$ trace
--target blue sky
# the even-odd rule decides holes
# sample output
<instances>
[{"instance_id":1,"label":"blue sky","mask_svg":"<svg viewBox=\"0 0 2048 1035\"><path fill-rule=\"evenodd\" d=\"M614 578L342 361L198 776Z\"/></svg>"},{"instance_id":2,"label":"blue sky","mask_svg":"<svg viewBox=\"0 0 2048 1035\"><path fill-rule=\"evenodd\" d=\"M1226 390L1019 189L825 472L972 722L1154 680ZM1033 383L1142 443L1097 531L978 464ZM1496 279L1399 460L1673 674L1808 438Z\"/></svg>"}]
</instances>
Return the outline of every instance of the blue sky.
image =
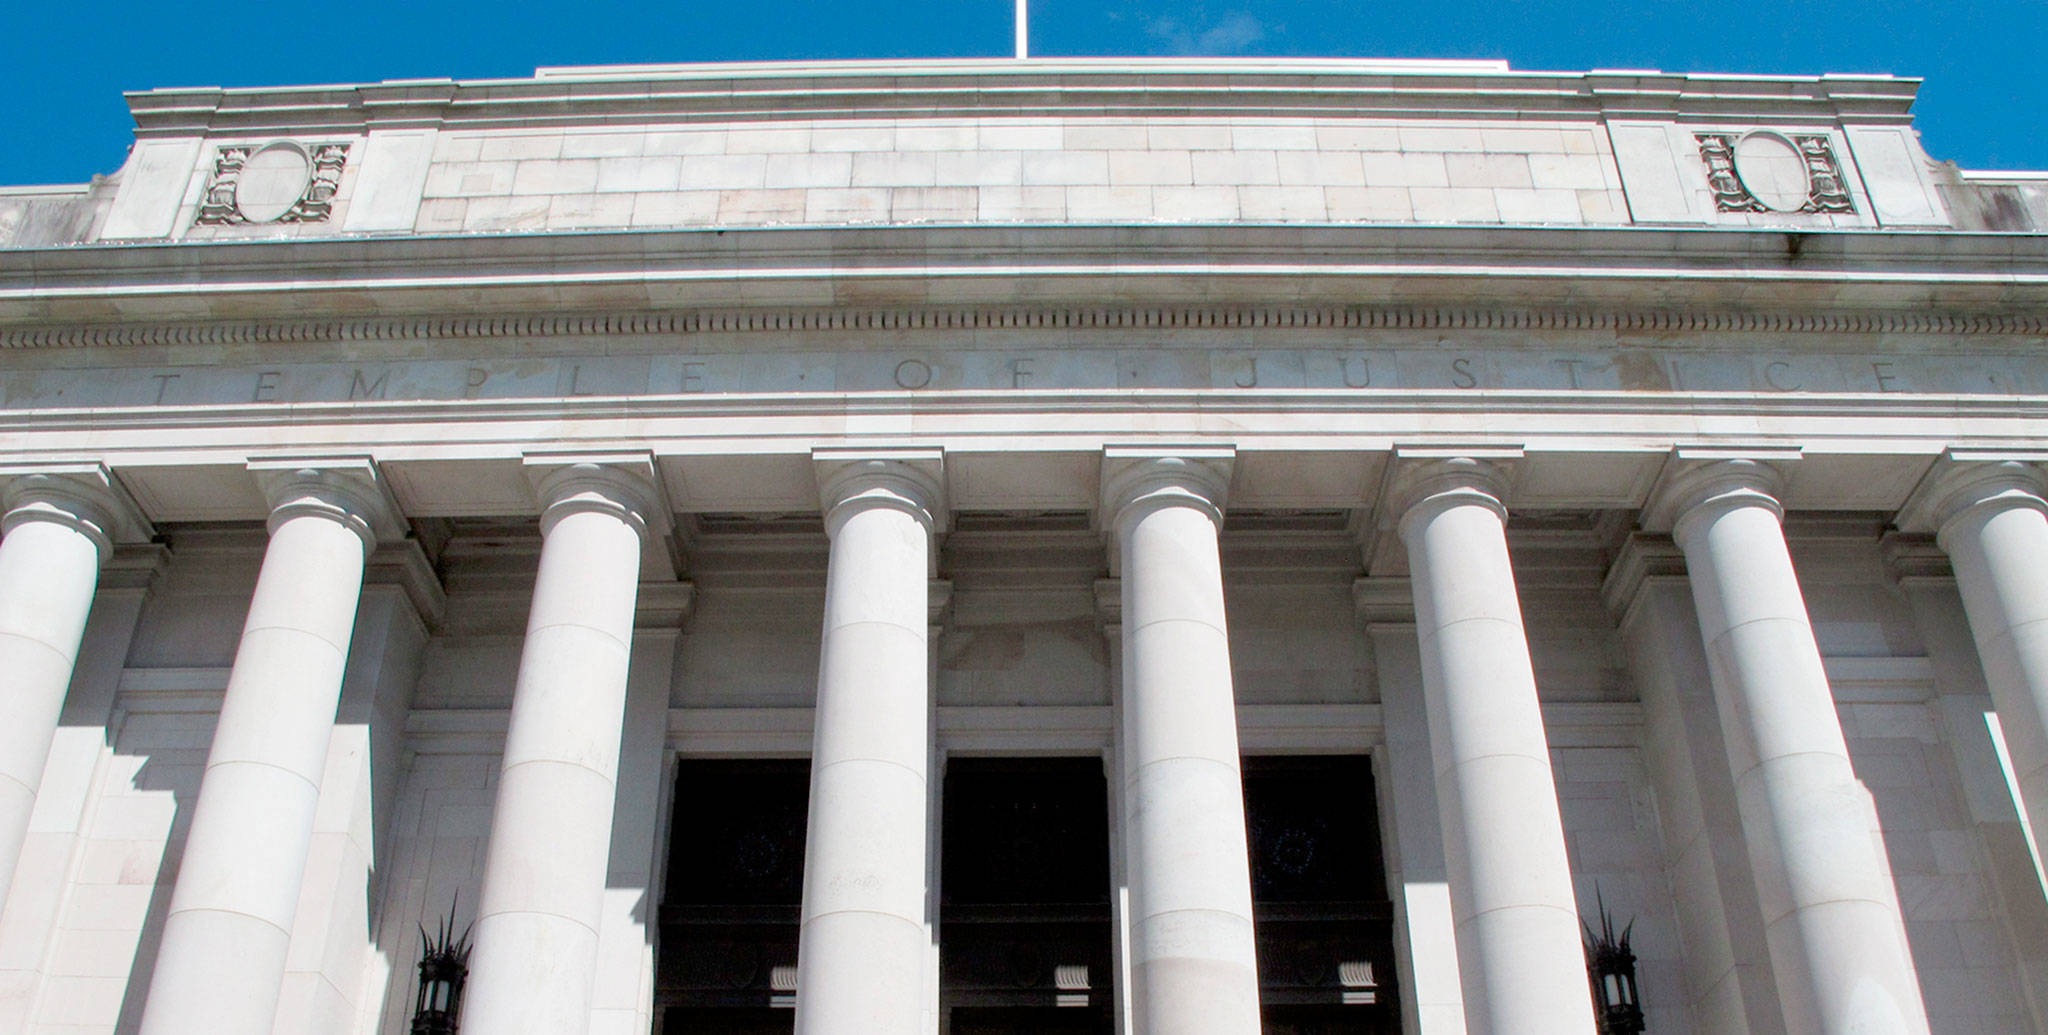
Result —
<instances>
[{"instance_id":1,"label":"blue sky","mask_svg":"<svg viewBox=\"0 0 2048 1035\"><path fill-rule=\"evenodd\" d=\"M131 135L121 90L193 85L246 86L368 81L410 77L520 77L539 65L816 58L998 56L1010 54L1012 7L1004 0L748 0L720 3L605 0L544 4L444 0L217 4L42 2L15 9L0 54L1 184L78 182L119 168ZM2048 169L2048 81L2040 52L2048 37L2048 0L1777 0L1613 3L1590 0L1379 2L1372 0L1036 0L1032 6L1032 52L1043 56L1213 54L1507 59L1521 69L1657 68L1669 71L1774 72L1887 72L1926 78L1915 113L1931 153L1975 169Z\"/></svg>"}]
</instances>

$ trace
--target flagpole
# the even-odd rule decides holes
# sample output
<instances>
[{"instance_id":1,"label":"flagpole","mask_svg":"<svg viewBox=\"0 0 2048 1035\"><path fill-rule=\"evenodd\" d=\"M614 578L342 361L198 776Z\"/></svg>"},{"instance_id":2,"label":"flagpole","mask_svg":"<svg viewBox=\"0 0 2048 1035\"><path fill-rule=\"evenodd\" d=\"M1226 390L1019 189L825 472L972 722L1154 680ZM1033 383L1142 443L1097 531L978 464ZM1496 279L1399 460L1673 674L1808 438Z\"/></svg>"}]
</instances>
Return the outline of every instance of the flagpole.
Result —
<instances>
[{"instance_id":1,"label":"flagpole","mask_svg":"<svg viewBox=\"0 0 2048 1035\"><path fill-rule=\"evenodd\" d=\"M1015 0L1015 58L1024 59L1029 57L1028 28L1028 0Z\"/></svg>"}]
</instances>

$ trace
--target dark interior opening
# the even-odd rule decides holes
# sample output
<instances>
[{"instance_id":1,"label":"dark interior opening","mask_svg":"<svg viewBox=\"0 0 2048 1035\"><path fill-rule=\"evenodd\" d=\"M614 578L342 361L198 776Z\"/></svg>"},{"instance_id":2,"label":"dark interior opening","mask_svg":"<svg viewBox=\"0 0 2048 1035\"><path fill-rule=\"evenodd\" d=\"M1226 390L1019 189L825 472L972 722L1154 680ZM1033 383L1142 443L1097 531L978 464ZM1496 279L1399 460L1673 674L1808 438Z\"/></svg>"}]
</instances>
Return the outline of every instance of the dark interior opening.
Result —
<instances>
[{"instance_id":1,"label":"dark interior opening","mask_svg":"<svg viewBox=\"0 0 2048 1035\"><path fill-rule=\"evenodd\" d=\"M1392 905L1388 897L1373 778L1368 757L1353 756L1254 756L1243 760L1263 1022L1266 1035L1391 1035L1400 1031L1398 988L1393 959Z\"/></svg>"},{"instance_id":2,"label":"dark interior opening","mask_svg":"<svg viewBox=\"0 0 2048 1035\"><path fill-rule=\"evenodd\" d=\"M685 760L678 763L656 966L658 1035L779 1035L793 1031L793 995L807 819L809 765L806 760Z\"/></svg>"},{"instance_id":3,"label":"dark interior opening","mask_svg":"<svg viewBox=\"0 0 2048 1035\"><path fill-rule=\"evenodd\" d=\"M1113 1031L1107 785L1100 758L1041 758L1033 759L953 759L947 764L942 800L941 1005L948 1035L1107 1035Z\"/></svg>"}]
</instances>

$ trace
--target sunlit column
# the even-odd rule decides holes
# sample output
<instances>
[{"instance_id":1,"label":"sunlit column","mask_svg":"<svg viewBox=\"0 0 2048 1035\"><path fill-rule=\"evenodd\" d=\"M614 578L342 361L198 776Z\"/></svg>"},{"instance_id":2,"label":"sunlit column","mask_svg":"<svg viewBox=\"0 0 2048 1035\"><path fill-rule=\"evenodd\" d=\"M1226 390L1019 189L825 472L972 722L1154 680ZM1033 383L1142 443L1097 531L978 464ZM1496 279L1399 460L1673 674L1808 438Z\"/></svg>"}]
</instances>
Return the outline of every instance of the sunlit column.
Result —
<instances>
[{"instance_id":1,"label":"sunlit column","mask_svg":"<svg viewBox=\"0 0 2048 1035\"><path fill-rule=\"evenodd\" d=\"M1477 1033L1528 1032L1585 1033L1593 1030L1592 1005L1581 948L1581 932L1547 743L1505 532L1504 479L1501 469L1484 459L1448 458L1404 461L1391 501L1408 554L1423 681L1468 1030Z\"/></svg>"},{"instance_id":2,"label":"sunlit column","mask_svg":"<svg viewBox=\"0 0 2048 1035\"><path fill-rule=\"evenodd\" d=\"M798 1035L896 1035L924 1030L935 1007L927 971L931 933L928 913L931 737L928 640L933 538L944 504L937 452L865 453L820 450L817 465L830 548L817 696L799 952L796 1027Z\"/></svg>"},{"instance_id":3,"label":"sunlit column","mask_svg":"<svg viewBox=\"0 0 2048 1035\"><path fill-rule=\"evenodd\" d=\"M270 537L227 687L173 892L139 1031L148 1035L269 1035L315 820L316 807L362 585L365 558L380 536L397 537L402 527L368 460L363 462L252 464L271 507Z\"/></svg>"},{"instance_id":4,"label":"sunlit column","mask_svg":"<svg viewBox=\"0 0 2048 1035\"><path fill-rule=\"evenodd\" d=\"M643 457L565 459L528 457L540 502L543 543L502 759L462 1019L464 1030L502 1035L577 1035L589 1029L614 813L643 538L665 526L669 509L653 480L652 462Z\"/></svg>"},{"instance_id":5,"label":"sunlit column","mask_svg":"<svg viewBox=\"0 0 2048 1035\"><path fill-rule=\"evenodd\" d=\"M1104 512L1120 554L1124 677L1120 713L1125 867L1129 883L1130 1010L1136 1035L1256 1035L1260 1026L1248 850L1218 536L1233 457L1227 450L1191 450L1171 455L1113 449L1105 455Z\"/></svg>"},{"instance_id":6,"label":"sunlit column","mask_svg":"<svg viewBox=\"0 0 2048 1035\"><path fill-rule=\"evenodd\" d=\"M1654 496L1645 518L1653 528L1671 528L1685 559L1713 683L1787 1030L1800 1033L1926 1032L1928 1024L1868 793L1856 777L1783 532L1778 472L1766 463L1742 459L1686 460L1681 456Z\"/></svg>"},{"instance_id":7,"label":"sunlit column","mask_svg":"<svg viewBox=\"0 0 2048 1035\"><path fill-rule=\"evenodd\" d=\"M150 528L105 468L98 465L26 465L0 468L5 484L0 545L0 906L6 901L101 572L116 540L132 542L147 538Z\"/></svg>"}]
</instances>

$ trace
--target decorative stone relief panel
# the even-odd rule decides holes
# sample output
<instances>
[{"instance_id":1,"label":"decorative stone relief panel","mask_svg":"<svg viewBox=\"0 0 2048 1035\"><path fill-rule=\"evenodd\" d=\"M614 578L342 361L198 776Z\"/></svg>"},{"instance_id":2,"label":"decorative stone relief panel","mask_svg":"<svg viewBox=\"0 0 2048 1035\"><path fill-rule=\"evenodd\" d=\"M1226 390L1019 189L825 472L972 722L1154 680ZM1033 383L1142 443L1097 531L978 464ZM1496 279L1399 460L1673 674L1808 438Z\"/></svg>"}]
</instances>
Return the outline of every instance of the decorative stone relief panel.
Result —
<instances>
[{"instance_id":1,"label":"decorative stone relief panel","mask_svg":"<svg viewBox=\"0 0 2048 1035\"><path fill-rule=\"evenodd\" d=\"M1851 213L1855 211L1841 167L1828 136L1819 134L1784 135L1766 131L1743 133L1694 133L1718 212Z\"/></svg>"},{"instance_id":2,"label":"decorative stone relief panel","mask_svg":"<svg viewBox=\"0 0 2048 1035\"><path fill-rule=\"evenodd\" d=\"M268 144L225 146L216 151L214 168L199 203L196 222L202 225L229 225L249 223L311 223L327 221L340 183L349 147L346 143L304 145L291 141L276 141Z\"/></svg>"}]
</instances>

